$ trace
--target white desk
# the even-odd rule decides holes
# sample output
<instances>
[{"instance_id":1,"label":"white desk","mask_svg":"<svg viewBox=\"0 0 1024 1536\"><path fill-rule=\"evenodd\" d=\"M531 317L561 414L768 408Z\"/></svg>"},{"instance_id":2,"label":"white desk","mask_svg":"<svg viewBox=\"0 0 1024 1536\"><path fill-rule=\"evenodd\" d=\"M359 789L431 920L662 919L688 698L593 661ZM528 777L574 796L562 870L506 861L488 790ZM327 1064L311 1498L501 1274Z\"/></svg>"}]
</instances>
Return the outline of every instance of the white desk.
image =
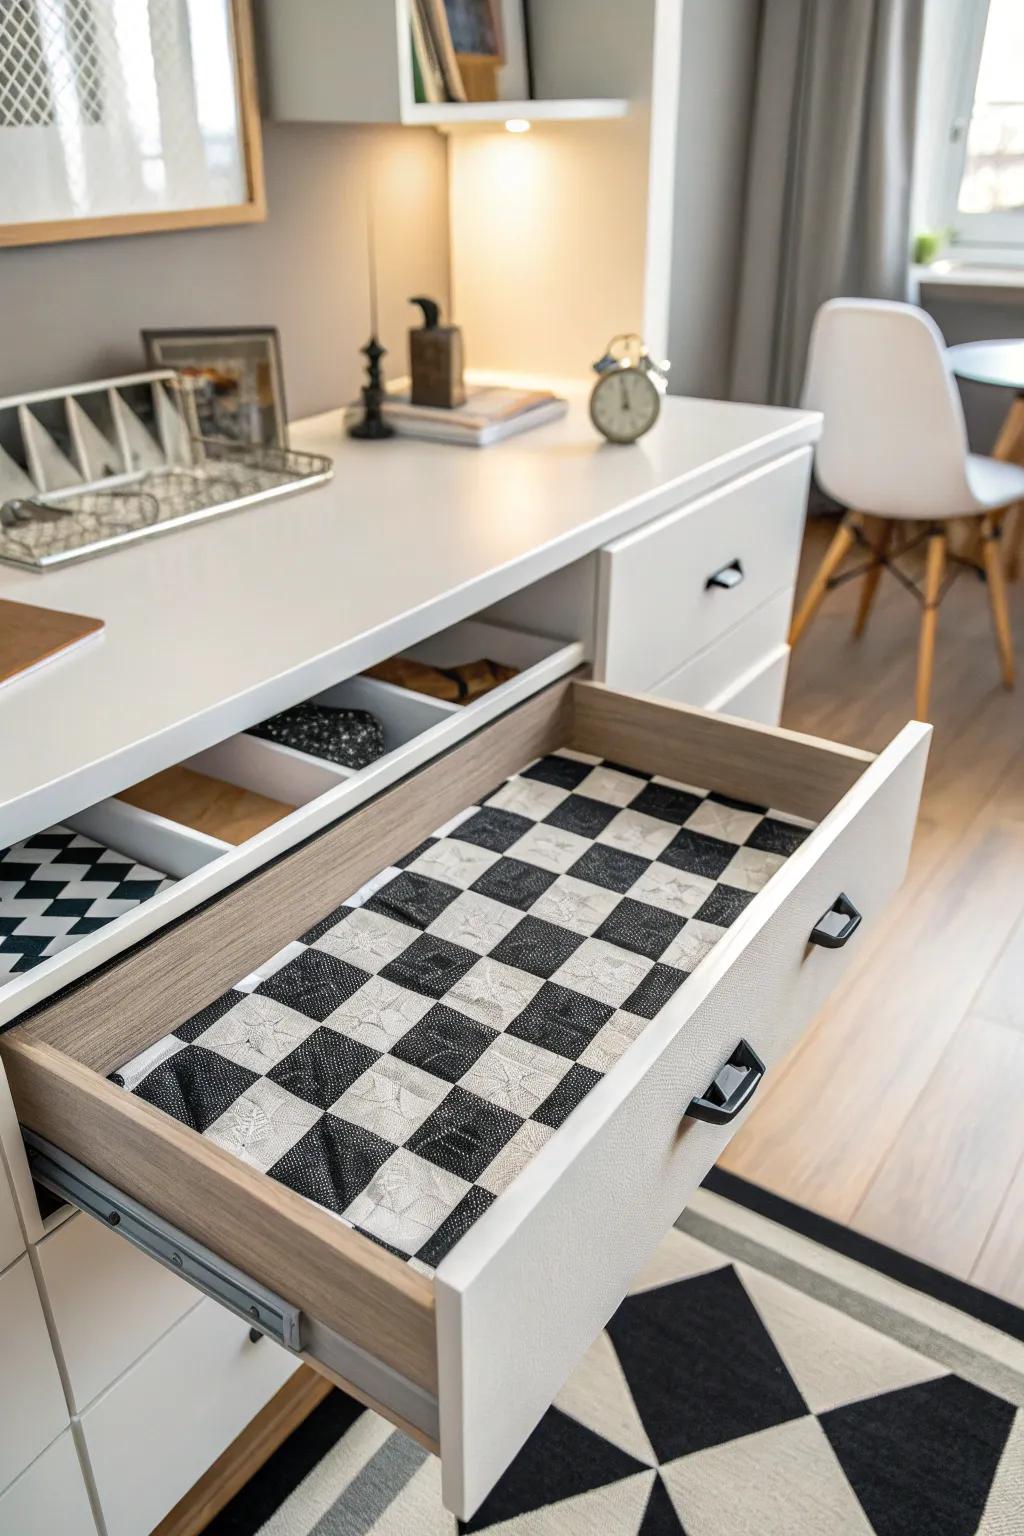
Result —
<instances>
[{"instance_id":1,"label":"white desk","mask_svg":"<svg viewBox=\"0 0 1024 1536\"><path fill-rule=\"evenodd\" d=\"M483 451L399 439L383 444L354 444L341 435L339 411L301 422L291 429L294 446L335 456L335 478L319 489L42 575L0 567L0 596L102 617L108 627L98 643L0 691L0 848L187 756L542 578L668 511L818 436L819 417L805 412L668 397L655 430L630 449L608 446L595 437L581 396L564 420Z\"/></svg>"}]
</instances>

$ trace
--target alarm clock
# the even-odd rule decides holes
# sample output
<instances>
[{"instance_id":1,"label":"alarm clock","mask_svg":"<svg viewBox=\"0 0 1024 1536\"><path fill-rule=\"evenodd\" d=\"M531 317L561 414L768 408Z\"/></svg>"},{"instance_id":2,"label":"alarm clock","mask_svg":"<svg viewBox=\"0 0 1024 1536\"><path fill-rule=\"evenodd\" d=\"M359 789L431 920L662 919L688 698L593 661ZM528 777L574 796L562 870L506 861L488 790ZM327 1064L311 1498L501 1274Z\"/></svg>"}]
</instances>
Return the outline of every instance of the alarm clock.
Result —
<instances>
[{"instance_id":1,"label":"alarm clock","mask_svg":"<svg viewBox=\"0 0 1024 1536\"><path fill-rule=\"evenodd\" d=\"M639 335L631 333L613 337L604 354L593 366L598 378L591 393L590 414L593 424L608 441L618 444L632 444L648 431L659 418L661 398L667 387L668 362L654 363Z\"/></svg>"}]
</instances>

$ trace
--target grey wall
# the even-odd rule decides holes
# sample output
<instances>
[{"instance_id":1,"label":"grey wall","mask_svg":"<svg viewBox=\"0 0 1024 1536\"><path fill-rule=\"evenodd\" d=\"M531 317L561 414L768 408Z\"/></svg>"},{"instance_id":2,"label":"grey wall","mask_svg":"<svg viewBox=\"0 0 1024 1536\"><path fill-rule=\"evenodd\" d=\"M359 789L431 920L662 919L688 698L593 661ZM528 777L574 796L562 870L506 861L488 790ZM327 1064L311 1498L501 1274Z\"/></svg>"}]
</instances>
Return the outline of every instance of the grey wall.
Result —
<instances>
[{"instance_id":1,"label":"grey wall","mask_svg":"<svg viewBox=\"0 0 1024 1536\"><path fill-rule=\"evenodd\" d=\"M726 395L734 323L750 116L753 97L755 56L760 0L685 0L678 128L670 322L670 390L676 393L722 398Z\"/></svg>"},{"instance_id":2,"label":"grey wall","mask_svg":"<svg viewBox=\"0 0 1024 1536\"><path fill-rule=\"evenodd\" d=\"M269 212L266 223L15 249L0 251L0 395L84 381L142 367L139 328L276 324L281 332L289 415L295 417L326 409L354 396L361 372L357 350L369 333L366 191L374 179L382 339L392 349L391 374L407 372L405 332L416 316L405 304L410 293L433 293L447 303L449 283L445 140L435 130L263 124Z\"/></svg>"}]
</instances>

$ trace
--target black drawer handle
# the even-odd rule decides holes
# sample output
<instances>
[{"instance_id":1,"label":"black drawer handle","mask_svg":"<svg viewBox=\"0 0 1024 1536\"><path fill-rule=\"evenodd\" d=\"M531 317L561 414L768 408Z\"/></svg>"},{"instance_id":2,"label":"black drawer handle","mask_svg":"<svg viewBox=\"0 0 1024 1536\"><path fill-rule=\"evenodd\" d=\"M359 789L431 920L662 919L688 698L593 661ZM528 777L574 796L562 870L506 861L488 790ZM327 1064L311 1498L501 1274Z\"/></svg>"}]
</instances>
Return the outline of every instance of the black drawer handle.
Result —
<instances>
[{"instance_id":1,"label":"black drawer handle","mask_svg":"<svg viewBox=\"0 0 1024 1536\"><path fill-rule=\"evenodd\" d=\"M825 913L811 931L809 943L832 949L842 948L852 936L860 925L862 920L862 915L845 893L840 893L830 909Z\"/></svg>"},{"instance_id":2,"label":"black drawer handle","mask_svg":"<svg viewBox=\"0 0 1024 1536\"><path fill-rule=\"evenodd\" d=\"M741 1039L728 1061L719 1072L705 1094L692 1100L685 1114L693 1118L714 1125L725 1125L734 1119L748 1104L765 1074L765 1066L747 1041Z\"/></svg>"},{"instance_id":3,"label":"black drawer handle","mask_svg":"<svg viewBox=\"0 0 1024 1536\"><path fill-rule=\"evenodd\" d=\"M736 587L744 580L744 572L741 561L737 558L709 576L705 583L705 591L713 588L728 589Z\"/></svg>"}]
</instances>

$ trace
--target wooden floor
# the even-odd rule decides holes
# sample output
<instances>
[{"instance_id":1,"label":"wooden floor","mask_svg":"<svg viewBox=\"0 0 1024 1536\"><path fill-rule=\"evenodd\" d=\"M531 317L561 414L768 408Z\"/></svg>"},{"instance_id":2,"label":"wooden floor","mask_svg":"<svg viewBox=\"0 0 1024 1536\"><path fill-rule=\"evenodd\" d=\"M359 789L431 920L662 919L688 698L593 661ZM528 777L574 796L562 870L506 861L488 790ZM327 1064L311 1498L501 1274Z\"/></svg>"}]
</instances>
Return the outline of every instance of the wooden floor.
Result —
<instances>
[{"instance_id":1,"label":"wooden floor","mask_svg":"<svg viewBox=\"0 0 1024 1536\"><path fill-rule=\"evenodd\" d=\"M906 886L884 918L868 935L842 988L764 1092L764 1097L722 1161L726 1169L1024 1306L1024 682L1010 695L1000 685L984 587L971 572L962 574L941 608L932 718L935 731L918 833ZM876 750L912 715L918 610L912 599L886 575L866 636L850 638L859 582L835 589L793 657L783 724ZM820 558L833 524L813 522L804 552L803 582ZM1024 672L1024 586L1010 589L1019 667Z\"/></svg>"}]
</instances>

